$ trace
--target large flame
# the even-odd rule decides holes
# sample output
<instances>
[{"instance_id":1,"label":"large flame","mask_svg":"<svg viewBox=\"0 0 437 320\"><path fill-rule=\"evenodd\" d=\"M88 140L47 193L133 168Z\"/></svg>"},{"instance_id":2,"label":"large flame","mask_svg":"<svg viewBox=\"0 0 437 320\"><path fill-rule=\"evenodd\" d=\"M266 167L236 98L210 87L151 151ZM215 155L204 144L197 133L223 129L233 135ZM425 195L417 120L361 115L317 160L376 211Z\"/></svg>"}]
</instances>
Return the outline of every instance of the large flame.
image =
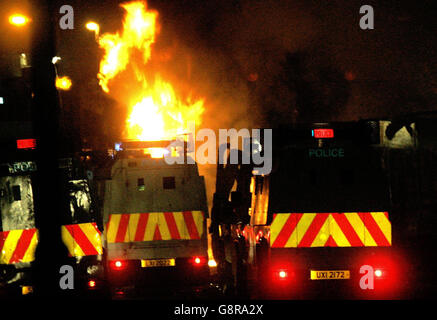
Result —
<instances>
[{"instance_id":1,"label":"large flame","mask_svg":"<svg viewBox=\"0 0 437 320\"><path fill-rule=\"evenodd\" d=\"M126 123L126 138L144 140L156 140L173 139L175 135L187 132L188 122L194 122L198 125L201 120L201 116L204 110L203 99L193 100L189 97L182 99L177 95L172 85L164 80L161 75L157 73L153 74L147 69L147 64L151 58L151 47L154 42L157 31L157 12L148 10L144 2L131 2L120 5L126 12L122 32L113 34L106 33L98 38L99 46L105 51L100 66L98 77L100 85L105 92L110 93L109 82L130 65L133 70L131 79L141 85L142 90L140 94L129 99L132 104ZM143 63L146 67L139 67L137 62L133 60L135 50L141 52Z\"/></svg>"}]
</instances>

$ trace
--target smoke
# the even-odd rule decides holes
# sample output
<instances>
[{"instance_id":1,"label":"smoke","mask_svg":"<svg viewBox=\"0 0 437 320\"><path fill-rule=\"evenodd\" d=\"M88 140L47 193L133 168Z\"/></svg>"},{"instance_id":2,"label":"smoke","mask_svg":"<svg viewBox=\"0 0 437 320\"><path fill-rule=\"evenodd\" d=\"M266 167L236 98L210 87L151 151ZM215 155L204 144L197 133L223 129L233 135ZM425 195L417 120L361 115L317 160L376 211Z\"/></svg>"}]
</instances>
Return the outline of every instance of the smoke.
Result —
<instances>
[{"instance_id":1,"label":"smoke","mask_svg":"<svg viewBox=\"0 0 437 320\"><path fill-rule=\"evenodd\" d=\"M202 125L211 128L232 128L273 127L298 121L308 121L333 120L343 111L350 97L350 85L345 74L356 76L349 68L346 61L340 57L344 52L335 51L331 42L338 42L338 37L332 34L333 25L340 29L348 23L339 19L337 14L332 14L338 8L334 5L325 5L302 1L239 1L221 2L209 1L201 5L196 1L186 1L183 5L163 8L162 33L156 42L158 47L163 35L170 43L177 56L175 66L185 66L182 56L189 57L189 77L184 80L189 86L205 94L206 100L206 111ZM358 7L355 16L348 17L351 24L358 21ZM183 17L170 15L181 10L186 13Z\"/></svg>"},{"instance_id":2,"label":"smoke","mask_svg":"<svg viewBox=\"0 0 437 320\"><path fill-rule=\"evenodd\" d=\"M436 34L431 27L432 17L426 15L427 4L423 7L402 1L384 5L370 1L375 11L375 30L365 31L359 28L361 1L346 1L253 1L243 0L224 2L209 1L200 5L198 1L186 1L174 10L184 10L184 19L178 16L176 24L179 32L175 37L184 43L192 58L192 74L206 92L210 103L208 116L204 124L211 127L222 125L227 128L237 125L273 127L298 121L350 121L362 118L389 117L416 111L435 108L436 78L435 56L436 48Z\"/></svg>"},{"instance_id":3,"label":"smoke","mask_svg":"<svg viewBox=\"0 0 437 320\"><path fill-rule=\"evenodd\" d=\"M370 1L375 11L375 30L365 31L359 28L361 1L263 1L244 0L223 2L211 1L183 1L162 14L176 12L175 16L168 17L169 24L163 24L163 31L171 25L170 39L177 39L177 52L188 57L189 65L187 84L206 95L206 109L201 126L210 128L275 127L296 122L335 121L353 121L362 118L386 118L421 110L436 109L436 66L435 62L436 34L430 26L433 21L425 16L426 9L403 2L393 3L384 5ZM213 168L201 168L207 179L208 196L212 194L215 173Z\"/></svg>"},{"instance_id":4,"label":"smoke","mask_svg":"<svg viewBox=\"0 0 437 320\"><path fill-rule=\"evenodd\" d=\"M183 4L159 9L162 26L161 33L157 38L155 52L163 51L168 58L169 71L168 76L183 79L183 83L205 97L205 111L201 126L214 129L225 128L246 128L271 127L295 121L299 111L308 105L297 106L297 100L304 101L318 88L314 88L298 97L297 90L304 91L300 86L301 78L307 76L306 65L314 64L310 57L301 60L293 55L300 51L306 52L313 46L322 27L318 19L305 4L295 2L259 1L202 2L201 7L197 1L188 1ZM209 205L215 188L215 165L203 165L198 169L205 176ZM185 12L182 17L178 12ZM313 106L320 101L315 100Z\"/></svg>"}]
</instances>

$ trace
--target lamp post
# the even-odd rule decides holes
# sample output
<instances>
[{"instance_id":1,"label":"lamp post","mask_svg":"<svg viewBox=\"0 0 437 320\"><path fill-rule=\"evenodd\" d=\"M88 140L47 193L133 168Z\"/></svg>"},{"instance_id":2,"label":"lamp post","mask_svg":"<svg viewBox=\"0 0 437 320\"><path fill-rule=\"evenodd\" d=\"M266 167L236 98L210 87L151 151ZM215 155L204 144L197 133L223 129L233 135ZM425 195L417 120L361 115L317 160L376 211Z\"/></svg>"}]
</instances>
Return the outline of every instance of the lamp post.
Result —
<instances>
[{"instance_id":1,"label":"lamp post","mask_svg":"<svg viewBox=\"0 0 437 320\"><path fill-rule=\"evenodd\" d=\"M58 297L62 291L59 286L59 275L61 265L66 264L68 254L61 238L62 187L58 170L59 146L62 141L59 135L59 127L60 105L57 91L55 87L55 69L51 60L55 55L55 27L51 18L58 10L54 1L42 0L32 0L32 13L34 17L34 22L31 29L32 34L31 38L32 42L31 58L32 70L32 91L34 95L32 101L32 112L34 131L37 139L36 158L37 167L34 193L35 205L35 218L36 226L39 231L39 241L35 252L34 273L35 294L40 297Z\"/></svg>"},{"instance_id":2,"label":"lamp post","mask_svg":"<svg viewBox=\"0 0 437 320\"><path fill-rule=\"evenodd\" d=\"M90 31L93 31L95 35L95 39L97 40L98 39L100 27L99 26L96 22L91 21L87 23L86 23L85 27Z\"/></svg>"}]
</instances>

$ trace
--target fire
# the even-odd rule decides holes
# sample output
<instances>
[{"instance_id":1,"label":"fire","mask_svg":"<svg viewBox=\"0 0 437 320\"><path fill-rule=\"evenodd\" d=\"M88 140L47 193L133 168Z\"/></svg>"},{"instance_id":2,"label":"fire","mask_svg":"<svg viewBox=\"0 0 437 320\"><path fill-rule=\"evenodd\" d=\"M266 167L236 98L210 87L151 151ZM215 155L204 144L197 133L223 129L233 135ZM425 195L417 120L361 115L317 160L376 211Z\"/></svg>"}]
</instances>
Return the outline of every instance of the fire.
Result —
<instances>
[{"instance_id":1,"label":"fire","mask_svg":"<svg viewBox=\"0 0 437 320\"><path fill-rule=\"evenodd\" d=\"M186 121L193 121L196 123L200 123L200 117L203 111L203 100L199 100L193 103L188 99L184 102L177 97L170 83L163 81L158 75L151 86L144 85L145 91L137 103L133 106L132 111L127 120L127 133L129 137L134 137L141 140L155 140L170 139L176 135L186 133Z\"/></svg>"},{"instance_id":2,"label":"fire","mask_svg":"<svg viewBox=\"0 0 437 320\"><path fill-rule=\"evenodd\" d=\"M168 149L164 148L145 148L144 150L144 154L148 154L152 157L150 158L162 158L169 153Z\"/></svg>"},{"instance_id":3,"label":"fire","mask_svg":"<svg viewBox=\"0 0 437 320\"><path fill-rule=\"evenodd\" d=\"M155 37L157 33L157 11L147 10L145 2L130 2L120 5L126 12L121 33L110 34L106 33L98 38L99 46L105 51L100 66L98 77L100 85L105 92L110 93L109 85L110 81L123 71L132 73L132 80L141 85L141 92L128 99L131 105L126 123L126 139L157 140L171 139L179 134L186 133L188 122L200 123L202 114L204 110L203 99L193 100L189 97L183 99L179 97L171 84L163 79L161 75L147 68L147 64L152 58L152 45L155 41ZM134 58L134 52L141 52L143 67Z\"/></svg>"}]
</instances>

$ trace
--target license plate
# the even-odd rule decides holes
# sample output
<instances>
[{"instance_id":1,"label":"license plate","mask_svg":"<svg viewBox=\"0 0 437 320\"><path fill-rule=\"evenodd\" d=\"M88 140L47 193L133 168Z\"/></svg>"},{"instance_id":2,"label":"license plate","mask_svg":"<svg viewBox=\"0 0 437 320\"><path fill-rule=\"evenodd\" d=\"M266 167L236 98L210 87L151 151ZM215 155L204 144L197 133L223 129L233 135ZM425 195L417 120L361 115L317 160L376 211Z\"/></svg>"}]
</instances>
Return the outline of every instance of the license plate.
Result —
<instances>
[{"instance_id":1,"label":"license plate","mask_svg":"<svg viewBox=\"0 0 437 320\"><path fill-rule=\"evenodd\" d=\"M154 259L152 260L141 260L141 266L144 267L168 267L175 266L175 259Z\"/></svg>"},{"instance_id":2,"label":"license plate","mask_svg":"<svg viewBox=\"0 0 437 320\"><path fill-rule=\"evenodd\" d=\"M311 270L310 273L310 279L313 280L324 280L345 279L350 279L350 271L348 270L331 270L325 271L315 270Z\"/></svg>"}]
</instances>

